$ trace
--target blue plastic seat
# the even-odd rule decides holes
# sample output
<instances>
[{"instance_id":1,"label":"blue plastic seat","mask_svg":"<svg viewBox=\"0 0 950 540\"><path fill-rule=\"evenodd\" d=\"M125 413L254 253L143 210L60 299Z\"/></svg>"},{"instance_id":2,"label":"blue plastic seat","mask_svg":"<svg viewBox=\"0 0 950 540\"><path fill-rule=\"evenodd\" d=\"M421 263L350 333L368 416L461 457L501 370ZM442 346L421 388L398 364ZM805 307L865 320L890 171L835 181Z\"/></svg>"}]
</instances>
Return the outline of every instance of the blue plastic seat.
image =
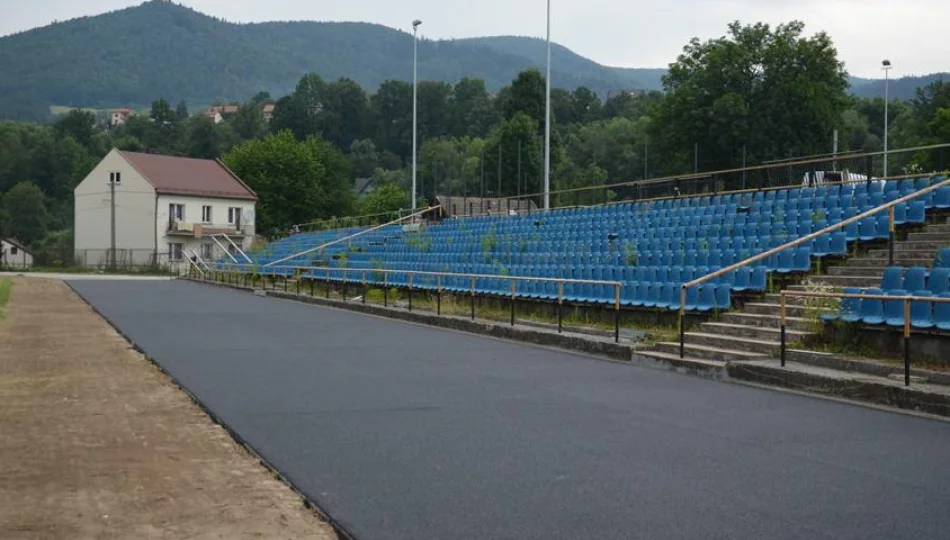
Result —
<instances>
[{"instance_id":1,"label":"blue plastic seat","mask_svg":"<svg viewBox=\"0 0 950 540\"><path fill-rule=\"evenodd\" d=\"M935 190L934 193L933 206L938 209L946 209L950 208L950 186L945 186Z\"/></svg>"},{"instance_id":2,"label":"blue plastic seat","mask_svg":"<svg viewBox=\"0 0 950 540\"><path fill-rule=\"evenodd\" d=\"M777 254L778 260L774 269L780 273L789 273L794 271L794 249L789 248L782 251Z\"/></svg>"},{"instance_id":3,"label":"blue plastic seat","mask_svg":"<svg viewBox=\"0 0 950 540\"><path fill-rule=\"evenodd\" d=\"M913 291L924 290L927 276L927 269L923 267L912 267L907 269L901 288L907 291Z\"/></svg>"},{"instance_id":4,"label":"blue plastic seat","mask_svg":"<svg viewBox=\"0 0 950 540\"><path fill-rule=\"evenodd\" d=\"M731 287L727 284L720 284L716 287L715 296L715 309L720 310L727 310L731 308Z\"/></svg>"},{"instance_id":5,"label":"blue plastic seat","mask_svg":"<svg viewBox=\"0 0 950 540\"><path fill-rule=\"evenodd\" d=\"M885 322L888 326L897 327L903 327L905 324L905 319L904 300L891 300L889 299L884 301L884 312ZM886 292L888 296L908 296L907 290L894 290Z\"/></svg>"},{"instance_id":6,"label":"blue plastic seat","mask_svg":"<svg viewBox=\"0 0 950 540\"><path fill-rule=\"evenodd\" d=\"M950 302L935 302L933 310L933 319L936 327L943 331L950 331ZM950 299L950 292L946 292L938 295L939 298L944 299Z\"/></svg>"},{"instance_id":7,"label":"blue plastic seat","mask_svg":"<svg viewBox=\"0 0 950 540\"><path fill-rule=\"evenodd\" d=\"M713 310L716 304L716 300L715 295L717 286L713 284L708 283L700 286L699 294L699 298L695 309L698 311L705 312Z\"/></svg>"},{"instance_id":8,"label":"blue plastic seat","mask_svg":"<svg viewBox=\"0 0 950 540\"><path fill-rule=\"evenodd\" d=\"M897 266L886 267L881 282L881 289L885 291L896 290L902 289L903 281L903 276L904 268Z\"/></svg>"},{"instance_id":9,"label":"blue plastic seat","mask_svg":"<svg viewBox=\"0 0 950 540\"><path fill-rule=\"evenodd\" d=\"M874 325L884 324L885 320L883 309L883 302L879 299L862 299L860 312L861 316L861 321L867 324ZM882 289L872 288L863 291L863 294L879 296L883 294Z\"/></svg>"},{"instance_id":10,"label":"blue plastic seat","mask_svg":"<svg viewBox=\"0 0 950 540\"><path fill-rule=\"evenodd\" d=\"M825 320L833 320L839 317L843 322L854 323L860 321L861 317L860 311L861 307L861 300L856 298L842 298L840 308L840 313L837 317L832 314L822 315ZM862 290L859 288L850 287L844 289L845 294L861 294Z\"/></svg>"},{"instance_id":11,"label":"blue plastic seat","mask_svg":"<svg viewBox=\"0 0 950 540\"><path fill-rule=\"evenodd\" d=\"M950 248L940 248L936 254L934 263L933 268L950 268Z\"/></svg>"},{"instance_id":12,"label":"blue plastic seat","mask_svg":"<svg viewBox=\"0 0 950 540\"><path fill-rule=\"evenodd\" d=\"M921 329L930 329L934 327L933 312L934 303L931 301L915 300L911 302L911 324L914 328ZM913 291L913 296L918 297L923 297L928 298L933 296L932 292L925 290Z\"/></svg>"},{"instance_id":13,"label":"blue plastic seat","mask_svg":"<svg viewBox=\"0 0 950 540\"><path fill-rule=\"evenodd\" d=\"M928 280L928 289L935 295L950 292L950 268L935 268L930 273Z\"/></svg>"}]
</instances>

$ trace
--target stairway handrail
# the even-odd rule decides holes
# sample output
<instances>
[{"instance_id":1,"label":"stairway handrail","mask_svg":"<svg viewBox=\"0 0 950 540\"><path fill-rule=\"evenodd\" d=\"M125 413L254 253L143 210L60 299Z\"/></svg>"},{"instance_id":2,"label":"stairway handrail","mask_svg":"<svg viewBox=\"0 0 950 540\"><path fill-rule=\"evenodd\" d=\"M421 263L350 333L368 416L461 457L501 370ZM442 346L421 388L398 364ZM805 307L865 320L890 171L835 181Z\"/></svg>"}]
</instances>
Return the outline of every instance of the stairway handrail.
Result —
<instances>
[{"instance_id":1,"label":"stairway handrail","mask_svg":"<svg viewBox=\"0 0 950 540\"><path fill-rule=\"evenodd\" d=\"M702 284L718 277L769 257L775 254L810 241L825 234L836 231L861 220L889 209L890 219L889 229L892 236L895 230L893 206L907 202L946 186L950 186L950 178L930 186L876 207L850 218L794 240L729 266L710 273L683 284L680 293L680 308L679 312L680 328L680 358L684 356L685 333L683 320L685 316L686 297L688 289Z\"/></svg>"},{"instance_id":2,"label":"stairway handrail","mask_svg":"<svg viewBox=\"0 0 950 540\"><path fill-rule=\"evenodd\" d=\"M288 256L278 260L262 265L265 267L270 267L277 264L288 261L300 256L315 252L335 244L350 240L354 238L383 228L388 226L397 224L408 219L417 217L441 207L440 205L435 205L400 218L338 239Z\"/></svg>"}]
</instances>

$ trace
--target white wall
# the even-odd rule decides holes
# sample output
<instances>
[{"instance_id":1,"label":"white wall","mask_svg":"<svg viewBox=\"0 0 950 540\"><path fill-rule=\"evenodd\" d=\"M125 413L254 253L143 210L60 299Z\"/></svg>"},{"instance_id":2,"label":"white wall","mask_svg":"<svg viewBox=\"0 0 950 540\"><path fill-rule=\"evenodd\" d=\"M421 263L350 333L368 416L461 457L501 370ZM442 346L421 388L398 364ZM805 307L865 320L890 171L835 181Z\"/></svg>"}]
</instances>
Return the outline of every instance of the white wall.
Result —
<instances>
[{"instance_id":1,"label":"white wall","mask_svg":"<svg viewBox=\"0 0 950 540\"><path fill-rule=\"evenodd\" d=\"M148 264L156 244L155 231L155 210L156 196L154 188L114 149L95 168L75 189L75 249L81 265L84 261L87 266L97 266L107 264L106 256L111 245L110 172L121 172L121 182L115 186L116 237L117 258L119 263ZM164 234L164 229L159 229L159 235Z\"/></svg>"},{"instance_id":2,"label":"white wall","mask_svg":"<svg viewBox=\"0 0 950 540\"><path fill-rule=\"evenodd\" d=\"M159 241L159 255L164 258L169 252L168 244L173 243L182 243L186 250L194 249L200 253L200 244L214 244L212 240L208 238L198 239L183 235L166 235L169 225L169 216L170 204L184 204L183 222L191 224L200 224L222 229L230 227L229 220L229 208L242 208L242 230L246 233L244 239L232 238L244 250L251 246L255 234L256 206L254 201L238 199L226 199L186 196L168 195L159 195L158 202L157 224L160 236ZM207 205L212 207L211 223L202 223L202 207ZM215 252L221 251L215 245Z\"/></svg>"},{"instance_id":3,"label":"white wall","mask_svg":"<svg viewBox=\"0 0 950 540\"><path fill-rule=\"evenodd\" d=\"M25 269L33 267L33 255L27 251L23 250L4 240L0 240L0 252L3 256L0 256L0 262L4 267ZM16 251L15 255L12 251Z\"/></svg>"}]
</instances>

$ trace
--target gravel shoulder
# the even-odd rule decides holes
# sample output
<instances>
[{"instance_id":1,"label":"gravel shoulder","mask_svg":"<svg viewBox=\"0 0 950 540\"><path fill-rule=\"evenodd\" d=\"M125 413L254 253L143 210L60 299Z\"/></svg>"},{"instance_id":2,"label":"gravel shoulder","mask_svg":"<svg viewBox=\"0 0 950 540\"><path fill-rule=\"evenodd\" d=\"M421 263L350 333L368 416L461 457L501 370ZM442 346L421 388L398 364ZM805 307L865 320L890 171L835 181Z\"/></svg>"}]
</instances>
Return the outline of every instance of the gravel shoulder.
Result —
<instances>
[{"instance_id":1,"label":"gravel shoulder","mask_svg":"<svg viewBox=\"0 0 950 540\"><path fill-rule=\"evenodd\" d=\"M0 327L0 479L0 539L136 538L141 539L174 538L204 539L283 538L336 539L331 528L303 505L299 496L277 479L196 406L177 386L138 353L61 281L17 278Z\"/></svg>"}]
</instances>

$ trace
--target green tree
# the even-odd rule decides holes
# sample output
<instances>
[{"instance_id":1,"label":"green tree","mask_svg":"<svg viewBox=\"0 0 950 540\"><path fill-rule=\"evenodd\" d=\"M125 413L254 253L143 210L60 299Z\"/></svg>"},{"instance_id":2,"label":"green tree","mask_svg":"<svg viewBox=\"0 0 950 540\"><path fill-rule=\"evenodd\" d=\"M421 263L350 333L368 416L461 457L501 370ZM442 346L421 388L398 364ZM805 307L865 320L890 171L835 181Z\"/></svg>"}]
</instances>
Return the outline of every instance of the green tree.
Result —
<instances>
[{"instance_id":1,"label":"green tree","mask_svg":"<svg viewBox=\"0 0 950 540\"><path fill-rule=\"evenodd\" d=\"M219 133L217 127L211 119L202 115L195 117L189 122L187 140L185 144L187 149L187 154L191 157L205 159L216 159L220 154L222 141Z\"/></svg>"},{"instance_id":2,"label":"green tree","mask_svg":"<svg viewBox=\"0 0 950 540\"><path fill-rule=\"evenodd\" d=\"M454 88L446 83L435 81L420 81L418 91L418 133L421 140L437 138L448 135L450 121L450 99Z\"/></svg>"},{"instance_id":3,"label":"green tree","mask_svg":"<svg viewBox=\"0 0 950 540\"><path fill-rule=\"evenodd\" d=\"M345 174L348 167L345 157L325 141L312 137L304 141L298 141L290 131L283 131L260 140L248 141L234 148L223 157L224 162L253 189L257 192L260 198L258 205L258 225L263 232L272 234L288 230L292 225L347 214L351 209L342 205L341 201L345 200L352 205L352 190L349 179Z\"/></svg>"},{"instance_id":4,"label":"green tree","mask_svg":"<svg viewBox=\"0 0 950 540\"><path fill-rule=\"evenodd\" d=\"M847 75L830 38L825 33L803 38L804 23L794 21L773 28L761 23L745 27L738 22L730 23L728 36L703 42L695 38L686 46L663 80L667 95L659 109L652 136L665 147L666 158L679 163L681 169L691 161L694 143L699 145L702 169L706 170L729 166L737 162L745 145L751 160L763 160L786 157L790 151L798 155L827 151L827 142L846 105Z\"/></svg>"},{"instance_id":5,"label":"green tree","mask_svg":"<svg viewBox=\"0 0 950 540\"><path fill-rule=\"evenodd\" d=\"M535 194L541 190L541 160L543 153L542 140L538 133L537 122L526 113L519 112L510 119L503 122L494 130L485 148L486 170L486 190L491 192L493 196L513 196L519 194ZM501 165L499 178L499 158Z\"/></svg>"},{"instance_id":6,"label":"green tree","mask_svg":"<svg viewBox=\"0 0 950 540\"><path fill-rule=\"evenodd\" d=\"M57 133L63 136L67 135L84 147L88 147L97 131L97 120L96 115L92 112L79 109L72 109L54 124Z\"/></svg>"},{"instance_id":7,"label":"green tree","mask_svg":"<svg viewBox=\"0 0 950 540\"><path fill-rule=\"evenodd\" d=\"M234 116L229 122L237 137L243 141L255 139L262 137L267 133L267 124L260 104L252 100L252 101L246 104L242 105Z\"/></svg>"},{"instance_id":8,"label":"green tree","mask_svg":"<svg viewBox=\"0 0 950 540\"><path fill-rule=\"evenodd\" d=\"M411 201L409 192L402 188L397 183L389 182L378 182L373 191L360 201L360 214L365 215L381 214L388 212L392 212L410 207Z\"/></svg>"},{"instance_id":9,"label":"green tree","mask_svg":"<svg viewBox=\"0 0 950 540\"><path fill-rule=\"evenodd\" d=\"M377 168L379 160L379 153L377 152L375 143L369 139L361 139L353 142L350 146L349 156L355 176L358 178L363 178L371 176Z\"/></svg>"},{"instance_id":10,"label":"green tree","mask_svg":"<svg viewBox=\"0 0 950 540\"><path fill-rule=\"evenodd\" d=\"M45 236L47 229L48 216L45 196L40 188L31 182L20 182L12 188L3 196L3 205L5 217L5 223L3 229L5 233L28 245L32 244Z\"/></svg>"},{"instance_id":11,"label":"green tree","mask_svg":"<svg viewBox=\"0 0 950 540\"><path fill-rule=\"evenodd\" d=\"M324 138L333 143L339 148L348 148L353 141L363 138L370 129L370 117L369 101L366 93L360 85L351 79L341 78L336 82L326 85L324 92L323 108L320 118L320 130Z\"/></svg>"},{"instance_id":12,"label":"green tree","mask_svg":"<svg viewBox=\"0 0 950 540\"><path fill-rule=\"evenodd\" d=\"M488 134L498 118L483 80L479 79L464 78L454 86L451 104L451 123L449 131L453 136L460 137L468 136L473 137L481 137Z\"/></svg>"},{"instance_id":13,"label":"green tree","mask_svg":"<svg viewBox=\"0 0 950 540\"><path fill-rule=\"evenodd\" d=\"M519 73L517 77L512 83L508 94L503 99L502 106L505 120L513 119L518 113L523 113L536 122L539 134L544 132L544 117L546 109L545 101L546 84L545 79L537 69L528 69Z\"/></svg>"},{"instance_id":14,"label":"green tree","mask_svg":"<svg viewBox=\"0 0 950 540\"><path fill-rule=\"evenodd\" d=\"M372 96L371 103L372 111L376 121L376 142L378 149L390 152L404 159L411 156L412 140L412 85L401 81L388 80L380 85L376 94Z\"/></svg>"},{"instance_id":15,"label":"green tree","mask_svg":"<svg viewBox=\"0 0 950 540\"><path fill-rule=\"evenodd\" d=\"M180 100L176 108L176 116L179 121L183 121L188 119L190 115L188 109L187 104L184 100Z\"/></svg>"}]
</instances>

